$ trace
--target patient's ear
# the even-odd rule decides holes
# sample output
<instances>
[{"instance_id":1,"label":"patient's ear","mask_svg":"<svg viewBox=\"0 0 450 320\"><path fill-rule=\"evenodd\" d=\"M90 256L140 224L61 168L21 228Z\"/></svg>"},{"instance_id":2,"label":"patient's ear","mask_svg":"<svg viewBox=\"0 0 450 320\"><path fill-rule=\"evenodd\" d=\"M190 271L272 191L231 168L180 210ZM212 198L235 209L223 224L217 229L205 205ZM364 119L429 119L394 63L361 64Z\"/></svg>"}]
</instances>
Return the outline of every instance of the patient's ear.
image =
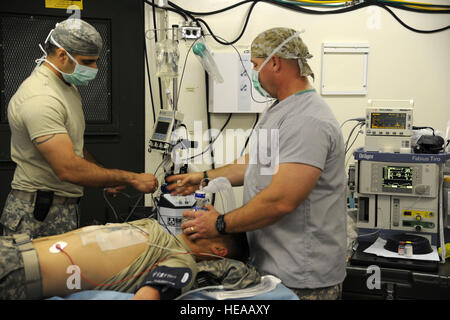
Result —
<instances>
[{"instance_id":1,"label":"patient's ear","mask_svg":"<svg viewBox=\"0 0 450 320\"><path fill-rule=\"evenodd\" d=\"M217 245L213 245L211 248L211 250L214 254L219 256L224 257L228 254L228 249L225 247Z\"/></svg>"}]
</instances>

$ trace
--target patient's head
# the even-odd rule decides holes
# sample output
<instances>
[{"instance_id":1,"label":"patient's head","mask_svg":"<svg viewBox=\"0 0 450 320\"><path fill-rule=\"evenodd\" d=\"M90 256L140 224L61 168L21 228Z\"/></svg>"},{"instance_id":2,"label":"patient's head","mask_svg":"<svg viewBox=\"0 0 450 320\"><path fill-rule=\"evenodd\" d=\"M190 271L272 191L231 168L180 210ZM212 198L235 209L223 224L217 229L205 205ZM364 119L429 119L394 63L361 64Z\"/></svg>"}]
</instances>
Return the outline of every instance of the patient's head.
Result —
<instances>
[{"instance_id":1,"label":"patient's head","mask_svg":"<svg viewBox=\"0 0 450 320\"><path fill-rule=\"evenodd\" d=\"M248 259L249 253L248 245L246 235L245 233L235 233L237 234L221 235L214 238L200 239L194 241L190 240L186 237L184 237L188 245L193 252L200 253L195 256L197 260L215 259L213 256L205 255L201 255L201 253L212 254L217 256L229 258L242 261L246 261Z\"/></svg>"}]
</instances>

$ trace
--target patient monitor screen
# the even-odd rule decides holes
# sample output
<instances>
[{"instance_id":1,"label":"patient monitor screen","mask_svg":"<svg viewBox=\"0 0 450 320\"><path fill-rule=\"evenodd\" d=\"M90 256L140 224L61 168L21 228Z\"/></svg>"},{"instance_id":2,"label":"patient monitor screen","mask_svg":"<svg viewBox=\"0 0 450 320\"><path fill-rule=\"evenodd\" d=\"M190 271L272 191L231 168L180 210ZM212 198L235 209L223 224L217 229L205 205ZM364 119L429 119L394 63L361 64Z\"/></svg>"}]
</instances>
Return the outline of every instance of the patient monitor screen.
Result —
<instances>
[{"instance_id":1,"label":"patient monitor screen","mask_svg":"<svg viewBox=\"0 0 450 320\"><path fill-rule=\"evenodd\" d=\"M406 129L406 113L386 112L375 112L371 114L371 129Z\"/></svg>"},{"instance_id":2,"label":"patient monitor screen","mask_svg":"<svg viewBox=\"0 0 450 320\"><path fill-rule=\"evenodd\" d=\"M383 188L396 189L400 189L407 192L411 190L412 192L413 184L413 168L409 167L385 166L383 169L383 177L382 182Z\"/></svg>"},{"instance_id":3,"label":"patient monitor screen","mask_svg":"<svg viewBox=\"0 0 450 320\"><path fill-rule=\"evenodd\" d=\"M155 131L155 133L160 134L166 135L168 131L170 124L170 122L158 121Z\"/></svg>"}]
</instances>

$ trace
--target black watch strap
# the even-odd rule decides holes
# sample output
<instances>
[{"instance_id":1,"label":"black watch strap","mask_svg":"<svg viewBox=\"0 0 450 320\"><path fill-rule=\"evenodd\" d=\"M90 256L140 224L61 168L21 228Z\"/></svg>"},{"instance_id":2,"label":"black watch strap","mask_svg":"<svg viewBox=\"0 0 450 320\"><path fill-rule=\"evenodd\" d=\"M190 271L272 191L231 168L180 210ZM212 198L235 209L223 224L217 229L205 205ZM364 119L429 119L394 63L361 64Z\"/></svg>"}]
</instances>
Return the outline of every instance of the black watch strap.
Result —
<instances>
[{"instance_id":1,"label":"black watch strap","mask_svg":"<svg viewBox=\"0 0 450 320\"><path fill-rule=\"evenodd\" d=\"M209 182L210 179L209 178L207 174L207 171L203 171L203 180L205 181L206 185L207 186Z\"/></svg>"},{"instance_id":2,"label":"black watch strap","mask_svg":"<svg viewBox=\"0 0 450 320\"><path fill-rule=\"evenodd\" d=\"M226 231L226 224L224 218L225 215L221 214L220 213L216 221L216 228L219 233L223 235L227 234Z\"/></svg>"}]
</instances>

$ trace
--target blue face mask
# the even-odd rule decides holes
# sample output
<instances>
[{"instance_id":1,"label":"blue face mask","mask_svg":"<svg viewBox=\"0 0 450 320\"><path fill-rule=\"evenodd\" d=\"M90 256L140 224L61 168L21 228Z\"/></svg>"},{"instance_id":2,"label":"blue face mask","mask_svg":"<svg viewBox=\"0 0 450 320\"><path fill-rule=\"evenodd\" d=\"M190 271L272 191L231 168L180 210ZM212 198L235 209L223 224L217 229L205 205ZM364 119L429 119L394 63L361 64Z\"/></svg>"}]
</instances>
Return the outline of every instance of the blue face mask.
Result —
<instances>
[{"instance_id":1,"label":"blue face mask","mask_svg":"<svg viewBox=\"0 0 450 320\"><path fill-rule=\"evenodd\" d=\"M301 32L297 32L282 42L279 46L275 48L272 52L265 60L261 65L258 70L252 69L252 80L254 88L264 97L269 98L273 98L262 86L259 81L259 73L262 69L268 62L271 58L276 53L288 42L299 35L299 34L303 32L302 30Z\"/></svg>"},{"instance_id":2,"label":"blue face mask","mask_svg":"<svg viewBox=\"0 0 450 320\"><path fill-rule=\"evenodd\" d=\"M46 53L40 45L41 50L44 51L45 55L43 58L36 60L36 62L40 62L44 61L48 63L59 72L62 74L63 79L67 82L78 86L81 85L88 85L89 82L96 78L97 72L98 74L98 69L81 65L66 51L66 53L72 61L74 61L76 65L74 71L71 73L66 73L58 69L53 63L49 62L46 58ZM60 46L53 38L50 33L46 41L47 42L50 37L52 42L60 48L65 49Z\"/></svg>"}]
</instances>

